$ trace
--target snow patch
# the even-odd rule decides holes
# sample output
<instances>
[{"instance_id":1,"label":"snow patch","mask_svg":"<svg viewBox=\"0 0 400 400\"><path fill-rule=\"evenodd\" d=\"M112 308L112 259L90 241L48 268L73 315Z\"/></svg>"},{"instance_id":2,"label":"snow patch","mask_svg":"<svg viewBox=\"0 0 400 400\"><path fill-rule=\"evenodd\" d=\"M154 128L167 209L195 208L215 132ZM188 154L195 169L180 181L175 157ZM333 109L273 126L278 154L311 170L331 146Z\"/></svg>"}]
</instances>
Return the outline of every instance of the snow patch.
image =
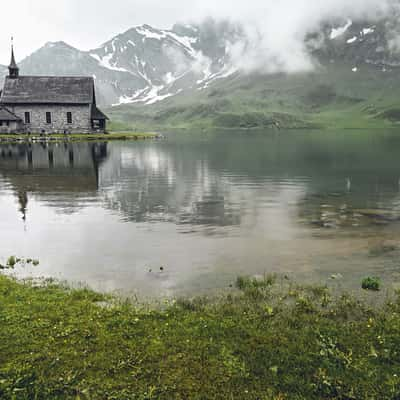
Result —
<instances>
[{"instance_id":1,"label":"snow patch","mask_svg":"<svg viewBox=\"0 0 400 400\"><path fill-rule=\"evenodd\" d=\"M168 94L162 95L157 95L153 96L153 98L149 100L144 104L149 105L150 105L163 100L174 95L175 94L169 93Z\"/></svg>"},{"instance_id":2,"label":"snow patch","mask_svg":"<svg viewBox=\"0 0 400 400\"><path fill-rule=\"evenodd\" d=\"M152 39L161 40L165 38L166 36L165 32L159 31L162 33L158 33L154 31L153 31L148 28L144 26L142 26L136 28L136 31L143 36L144 36L143 40L148 39Z\"/></svg>"},{"instance_id":3,"label":"snow patch","mask_svg":"<svg viewBox=\"0 0 400 400\"><path fill-rule=\"evenodd\" d=\"M199 68L199 66L203 66L202 75L203 73L203 78L197 81L196 83L199 85L200 85L205 82L212 77L213 74L211 70L212 65L212 61L210 59L206 58L196 61L199 63L198 67L196 64L194 67L195 70Z\"/></svg>"},{"instance_id":4,"label":"snow patch","mask_svg":"<svg viewBox=\"0 0 400 400\"><path fill-rule=\"evenodd\" d=\"M192 57L196 58L197 52L192 46L194 44L199 40L196 38L185 36L180 36L172 32L163 32L175 41L184 46L188 51Z\"/></svg>"},{"instance_id":5,"label":"snow patch","mask_svg":"<svg viewBox=\"0 0 400 400\"><path fill-rule=\"evenodd\" d=\"M121 96L118 104L113 104L113 107L125 104L143 103L147 105L150 105L163 100L169 97L179 94L183 90L180 89L174 93L170 93L160 94L164 89L165 91L165 86L161 85L154 85L137 91L131 96Z\"/></svg>"},{"instance_id":6,"label":"snow patch","mask_svg":"<svg viewBox=\"0 0 400 400\"><path fill-rule=\"evenodd\" d=\"M107 55L102 58L98 55L93 53L89 55L96 60L101 66L110 70L112 70L122 72L126 72L131 73L127 69L118 67L114 65L111 64L111 60L113 56L113 54L112 53Z\"/></svg>"},{"instance_id":7,"label":"snow patch","mask_svg":"<svg viewBox=\"0 0 400 400\"><path fill-rule=\"evenodd\" d=\"M170 72L168 72L163 78L164 82L168 85L175 81L175 79L172 73Z\"/></svg>"},{"instance_id":8,"label":"snow patch","mask_svg":"<svg viewBox=\"0 0 400 400\"><path fill-rule=\"evenodd\" d=\"M348 20L345 26L337 28L333 28L331 31L330 35L330 39L332 39L332 40L337 38L344 34L352 25L354 23L350 20Z\"/></svg>"},{"instance_id":9,"label":"snow patch","mask_svg":"<svg viewBox=\"0 0 400 400\"><path fill-rule=\"evenodd\" d=\"M375 29L373 28L365 28L366 29L363 29L362 33L364 34L362 35L367 35L375 32Z\"/></svg>"},{"instance_id":10,"label":"snow patch","mask_svg":"<svg viewBox=\"0 0 400 400\"><path fill-rule=\"evenodd\" d=\"M359 37L355 36L352 38L347 40L347 43L350 44L356 42L358 38Z\"/></svg>"},{"instance_id":11,"label":"snow patch","mask_svg":"<svg viewBox=\"0 0 400 400\"><path fill-rule=\"evenodd\" d=\"M199 30L198 28L192 25L188 24L183 24L183 27L189 30L191 30L195 32L198 32Z\"/></svg>"},{"instance_id":12,"label":"snow patch","mask_svg":"<svg viewBox=\"0 0 400 400\"><path fill-rule=\"evenodd\" d=\"M203 90L209 87L211 83L217 80L222 79L228 78L230 76L236 73L239 70L235 67L231 67L225 66L219 72L212 74L207 77L207 79L200 81L197 82L199 85L204 84L197 89L199 90Z\"/></svg>"},{"instance_id":13,"label":"snow patch","mask_svg":"<svg viewBox=\"0 0 400 400\"><path fill-rule=\"evenodd\" d=\"M143 88L145 89L140 89L135 92L134 92L132 96L121 96L118 103L112 105L114 108L114 106L118 106L124 104L129 104L135 102L135 100L143 94L147 89L148 88Z\"/></svg>"}]
</instances>

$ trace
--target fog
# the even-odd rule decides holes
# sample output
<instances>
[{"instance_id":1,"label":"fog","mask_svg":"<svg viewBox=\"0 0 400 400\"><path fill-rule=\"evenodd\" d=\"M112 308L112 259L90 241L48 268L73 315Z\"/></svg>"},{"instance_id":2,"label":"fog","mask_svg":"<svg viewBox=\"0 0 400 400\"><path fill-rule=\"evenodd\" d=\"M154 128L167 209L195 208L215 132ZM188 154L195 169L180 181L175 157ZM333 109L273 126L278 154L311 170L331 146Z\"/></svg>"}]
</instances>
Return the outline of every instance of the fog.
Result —
<instances>
[{"instance_id":1,"label":"fog","mask_svg":"<svg viewBox=\"0 0 400 400\"><path fill-rule=\"evenodd\" d=\"M242 24L249 39L246 43L237 43L231 47L231 54L237 67L247 71L258 70L265 72L293 72L309 70L315 66L306 49L304 40L306 35L317 30L321 23L329 19L342 21L344 26L346 19L358 19L379 20L390 14L397 13L399 6L399 0L354 0L350 2L346 0L282 0L278 1L270 0L257 0L241 2L231 6L229 1L222 0L218 2L212 2L208 5L199 5L197 9L197 19L201 15L210 15L216 18L223 18L227 17Z\"/></svg>"},{"instance_id":2,"label":"fog","mask_svg":"<svg viewBox=\"0 0 400 400\"><path fill-rule=\"evenodd\" d=\"M312 61L307 55L304 48L304 38L307 33L315 29L320 23L328 18L361 18L366 16L377 19L393 11L398 5L398 0L317 0L254 0L232 2L232 0L139 0L84 0L39 0L34 2L30 0L16 0L2 4L2 15L9 15L0 26L0 63L8 65L9 59L10 36L15 36L16 57L19 61L47 42L62 40L82 50L87 50L98 46L115 35L136 25L147 23L156 27L168 29L176 22L198 22L207 17L230 19L243 24L247 34L251 39L252 47L244 49L243 44L236 44L231 50L238 63L246 56L246 68L252 69L257 68L272 70L278 69L288 71L309 69L313 66Z\"/></svg>"}]
</instances>

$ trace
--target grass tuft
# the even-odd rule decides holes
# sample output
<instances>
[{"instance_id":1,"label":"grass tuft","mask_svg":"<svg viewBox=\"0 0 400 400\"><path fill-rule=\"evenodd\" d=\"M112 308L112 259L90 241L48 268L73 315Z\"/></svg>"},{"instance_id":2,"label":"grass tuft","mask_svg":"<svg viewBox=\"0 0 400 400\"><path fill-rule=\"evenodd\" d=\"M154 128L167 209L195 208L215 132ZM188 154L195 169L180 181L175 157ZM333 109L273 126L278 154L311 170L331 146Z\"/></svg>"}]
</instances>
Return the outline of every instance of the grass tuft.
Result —
<instances>
[{"instance_id":1,"label":"grass tuft","mask_svg":"<svg viewBox=\"0 0 400 400\"><path fill-rule=\"evenodd\" d=\"M381 287L381 281L379 277L367 277L362 280L362 287L364 290L379 291Z\"/></svg>"},{"instance_id":2,"label":"grass tuft","mask_svg":"<svg viewBox=\"0 0 400 400\"><path fill-rule=\"evenodd\" d=\"M265 288L273 286L276 283L277 277L275 274L268 274L258 278L255 277L239 276L236 281L236 287L240 290L244 290L254 288Z\"/></svg>"}]
</instances>

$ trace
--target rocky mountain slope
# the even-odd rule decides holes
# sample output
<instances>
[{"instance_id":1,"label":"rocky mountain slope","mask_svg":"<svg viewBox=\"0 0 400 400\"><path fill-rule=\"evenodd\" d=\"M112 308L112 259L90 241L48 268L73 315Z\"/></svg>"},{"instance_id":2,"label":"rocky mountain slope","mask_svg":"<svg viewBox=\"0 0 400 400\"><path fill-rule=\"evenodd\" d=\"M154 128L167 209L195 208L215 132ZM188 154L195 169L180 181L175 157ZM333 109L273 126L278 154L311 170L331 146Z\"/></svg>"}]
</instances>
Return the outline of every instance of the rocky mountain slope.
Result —
<instances>
[{"instance_id":1,"label":"rocky mountain slope","mask_svg":"<svg viewBox=\"0 0 400 400\"><path fill-rule=\"evenodd\" d=\"M99 102L104 105L110 105L143 102L148 105L177 94L184 90L194 87L199 88L205 87L213 81L229 75L233 72L226 59L226 41L234 39L240 32L239 28L224 22L217 23L211 20L203 25L201 31L199 27L186 25L175 25L172 30L160 30L147 25L135 27L113 38L99 47L90 51L81 51L63 42L50 42L22 61L20 65L22 74L61 75L94 75L99 93Z\"/></svg>"},{"instance_id":2,"label":"rocky mountain slope","mask_svg":"<svg viewBox=\"0 0 400 400\"><path fill-rule=\"evenodd\" d=\"M232 124L234 120L240 125L265 125L292 121L293 125L308 124L303 115L299 118L294 115L318 111L325 106L344 104L358 106L374 93L385 91L385 99L396 97L398 69L400 65L400 29L394 16L391 20L360 21L342 20L325 22L316 31L307 35L304 40L304 49L314 65L313 70L283 74L278 71L269 72L262 68L246 72L246 52L249 48L254 53L254 43L243 27L226 21L208 20L199 25L176 25L170 30L162 30L146 25L135 27L113 38L99 47L89 51L81 51L63 42L50 42L20 63L22 74L84 75L93 75L97 86L99 103L104 106L112 106L111 114L128 123L140 120L162 124L180 125L183 119L189 121L202 120L208 124ZM243 56L238 63L237 50L239 46ZM4 68L0 68L0 75L5 74ZM243 115L238 122L237 114ZM248 113L259 113L249 117Z\"/></svg>"},{"instance_id":3,"label":"rocky mountain slope","mask_svg":"<svg viewBox=\"0 0 400 400\"><path fill-rule=\"evenodd\" d=\"M208 87L193 88L149 107L138 104L115 107L110 112L115 119L134 126L183 127L222 128L288 127L292 128L307 127L348 127L357 128L391 126L400 122L400 43L397 23L393 20L369 21L353 21L344 19L323 24L319 30L306 36L304 42L304 46L314 66L311 70L287 73L277 71L268 73L263 70L244 72L238 67L236 73L228 45L225 51L225 65L230 65L232 73L222 79L213 81ZM253 45L244 39L244 47ZM243 36L237 35L238 40L242 40Z\"/></svg>"},{"instance_id":4,"label":"rocky mountain slope","mask_svg":"<svg viewBox=\"0 0 400 400\"><path fill-rule=\"evenodd\" d=\"M326 24L320 32L309 35L306 40L312 54L321 62L332 61L331 60L352 63L356 66L368 64L383 68L387 68L400 66L400 26L398 26L397 21L385 19L378 21L355 21L347 20L338 25L330 24ZM317 45L312 48L312 45L317 38Z\"/></svg>"}]
</instances>

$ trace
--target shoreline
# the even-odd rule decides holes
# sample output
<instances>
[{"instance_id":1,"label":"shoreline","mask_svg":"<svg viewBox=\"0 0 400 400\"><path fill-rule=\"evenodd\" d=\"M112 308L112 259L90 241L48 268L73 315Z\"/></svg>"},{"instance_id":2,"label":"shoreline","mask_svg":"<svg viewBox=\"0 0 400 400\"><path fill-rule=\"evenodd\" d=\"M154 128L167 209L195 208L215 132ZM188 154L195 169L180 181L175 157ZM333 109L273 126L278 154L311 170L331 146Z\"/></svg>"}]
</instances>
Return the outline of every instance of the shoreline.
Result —
<instances>
[{"instance_id":1,"label":"shoreline","mask_svg":"<svg viewBox=\"0 0 400 400\"><path fill-rule=\"evenodd\" d=\"M108 141L119 140L121 141L134 140L161 139L165 137L158 133L152 133L116 132L105 134L51 134L47 135L33 134L17 134L13 135L9 134L0 134L0 143L13 143L36 142L66 142L89 141Z\"/></svg>"},{"instance_id":2,"label":"shoreline","mask_svg":"<svg viewBox=\"0 0 400 400\"><path fill-rule=\"evenodd\" d=\"M5 400L18 398L59 399L204 399L290 399L391 398L400 392L398 372L400 337L400 294L375 307L345 293L336 295L324 286L301 286L289 281L279 285L275 276L265 276L261 279L239 278L232 292L213 298L202 297L171 300L156 308L85 289L73 289L49 280L40 285L0 275L0 360L0 397ZM375 292L367 292L373 302Z\"/></svg>"}]
</instances>

